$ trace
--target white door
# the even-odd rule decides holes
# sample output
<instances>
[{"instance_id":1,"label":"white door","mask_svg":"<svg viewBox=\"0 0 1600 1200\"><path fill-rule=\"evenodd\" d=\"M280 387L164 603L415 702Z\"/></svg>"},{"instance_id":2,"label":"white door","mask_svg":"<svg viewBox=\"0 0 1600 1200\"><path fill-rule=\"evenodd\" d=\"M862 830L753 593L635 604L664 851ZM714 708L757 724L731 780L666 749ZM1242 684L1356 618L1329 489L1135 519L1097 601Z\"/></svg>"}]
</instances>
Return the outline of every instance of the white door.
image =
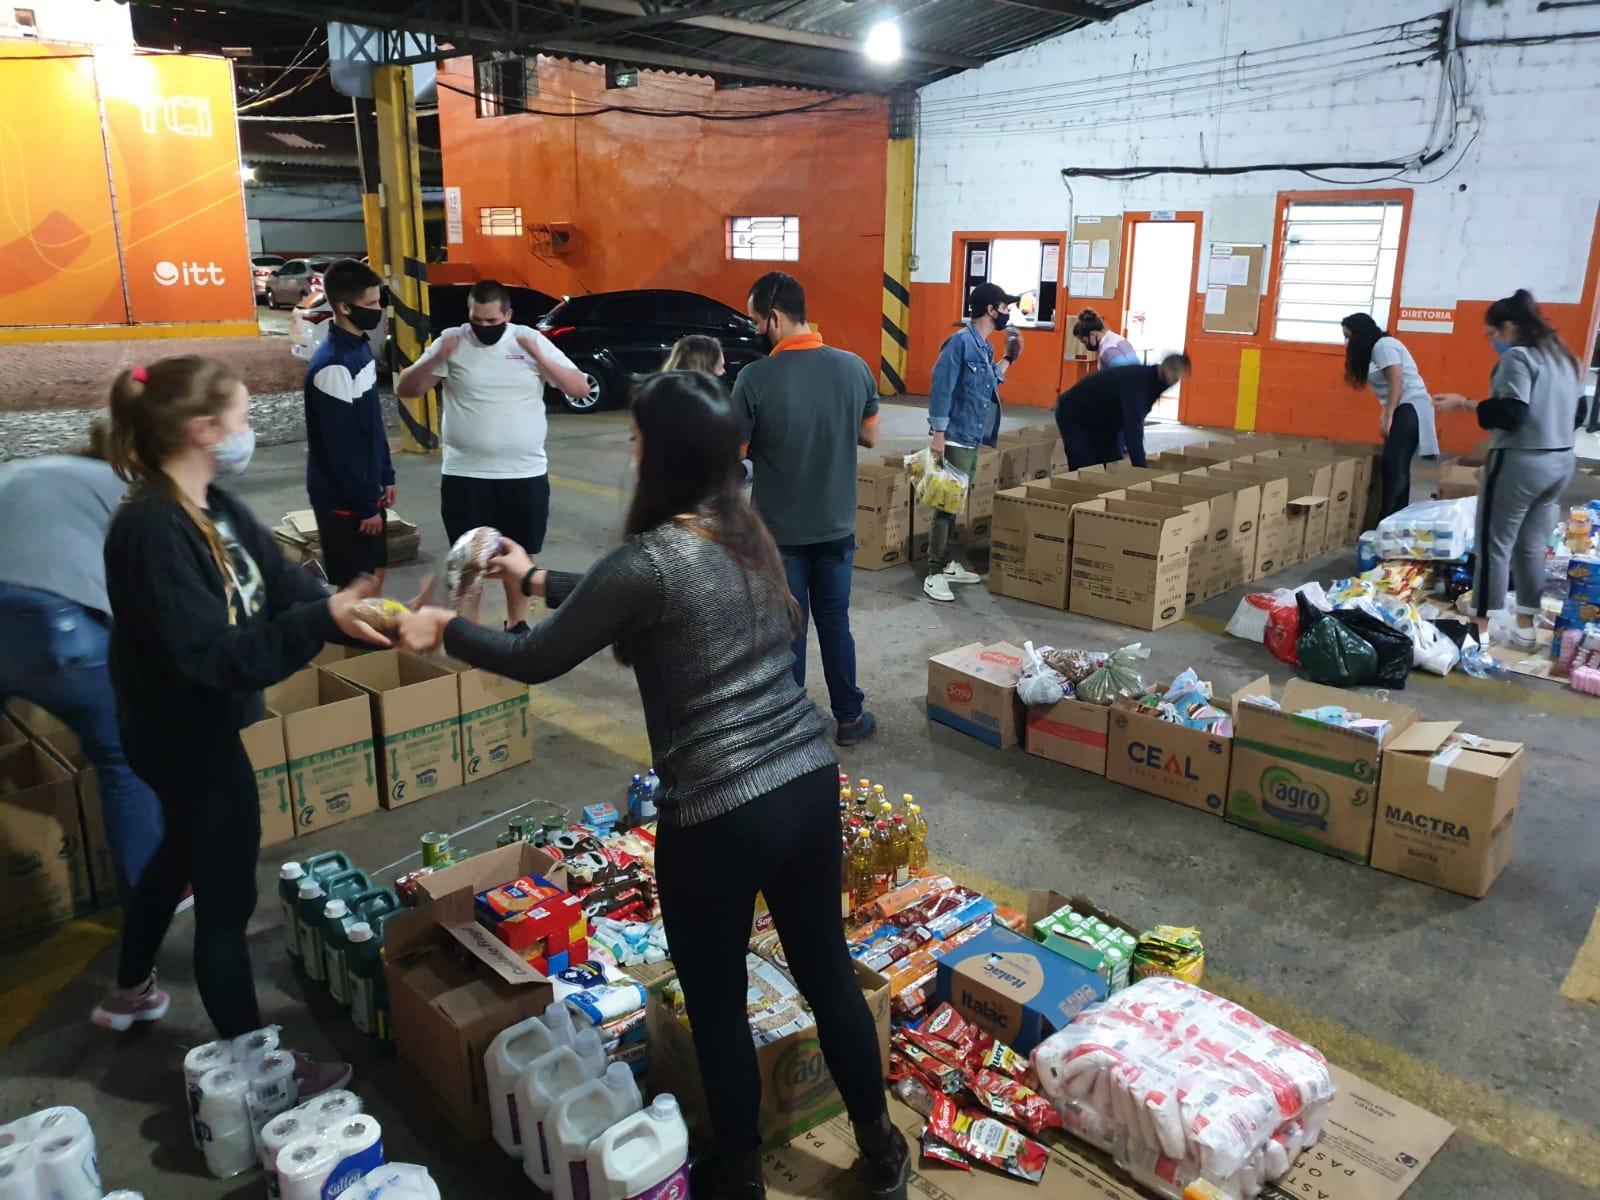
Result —
<instances>
[{"instance_id":1,"label":"white door","mask_svg":"<svg viewBox=\"0 0 1600 1200\"><path fill-rule=\"evenodd\" d=\"M1191 222L1145 222L1136 223L1134 231L1125 335L1147 364L1157 364L1166 354L1185 350L1197 230ZM1180 386L1175 386L1164 395L1152 411L1152 417L1177 420Z\"/></svg>"}]
</instances>

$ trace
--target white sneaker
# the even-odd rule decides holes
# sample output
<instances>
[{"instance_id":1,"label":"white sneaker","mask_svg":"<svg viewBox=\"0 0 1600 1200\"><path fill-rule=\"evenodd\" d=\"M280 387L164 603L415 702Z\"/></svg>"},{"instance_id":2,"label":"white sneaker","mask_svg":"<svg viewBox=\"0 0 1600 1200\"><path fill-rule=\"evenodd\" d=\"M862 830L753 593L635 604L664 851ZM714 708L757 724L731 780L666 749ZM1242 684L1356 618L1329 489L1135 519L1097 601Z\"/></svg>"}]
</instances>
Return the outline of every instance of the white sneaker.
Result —
<instances>
[{"instance_id":1,"label":"white sneaker","mask_svg":"<svg viewBox=\"0 0 1600 1200\"><path fill-rule=\"evenodd\" d=\"M1538 642L1534 629L1522 629L1508 611L1499 610L1490 614L1489 623L1486 632L1490 644L1523 651L1531 651L1537 648Z\"/></svg>"},{"instance_id":2,"label":"white sneaker","mask_svg":"<svg viewBox=\"0 0 1600 1200\"><path fill-rule=\"evenodd\" d=\"M983 581L981 576L965 568L956 562L952 561L946 567L943 573L945 580L951 584L967 585L978 584Z\"/></svg>"},{"instance_id":3,"label":"white sneaker","mask_svg":"<svg viewBox=\"0 0 1600 1200\"><path fill-rule=\"evenodd\" d=\"M953 602L954 598L946 575L941 574L926 576L923 587L924 594L930 599L940 602Z\"/></svg>"}]
</instances>

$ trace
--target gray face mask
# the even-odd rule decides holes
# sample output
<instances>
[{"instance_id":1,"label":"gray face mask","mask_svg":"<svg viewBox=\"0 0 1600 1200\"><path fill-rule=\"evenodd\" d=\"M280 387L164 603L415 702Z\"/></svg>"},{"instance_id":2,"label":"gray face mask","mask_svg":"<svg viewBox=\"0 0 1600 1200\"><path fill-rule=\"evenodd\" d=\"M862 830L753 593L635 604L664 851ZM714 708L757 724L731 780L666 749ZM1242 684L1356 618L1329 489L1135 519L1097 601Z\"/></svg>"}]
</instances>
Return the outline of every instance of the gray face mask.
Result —
<instances>
[{"instance_id":1,"label":"gray face mask","mask_svg":"<svg viewBox=\"0 0 1600 1200\"><path fill-rule=\"evenodd\" d=\"M252 459L256 443L253 427L247 426L243 429L228 435L211 448L218 475L224 477L232 477L242 474L248 467Z\"/></svg>"}]
</instances>

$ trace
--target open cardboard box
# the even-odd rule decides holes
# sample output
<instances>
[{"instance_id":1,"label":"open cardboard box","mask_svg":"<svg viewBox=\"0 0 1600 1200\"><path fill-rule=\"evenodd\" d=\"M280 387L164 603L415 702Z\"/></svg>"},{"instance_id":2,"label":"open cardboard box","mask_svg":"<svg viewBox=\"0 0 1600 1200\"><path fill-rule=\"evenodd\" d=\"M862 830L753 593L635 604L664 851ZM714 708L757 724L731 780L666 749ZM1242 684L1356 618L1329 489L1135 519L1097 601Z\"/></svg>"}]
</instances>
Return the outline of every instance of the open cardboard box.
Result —
<instances>
[{"instance_id":1,"label":"open cardboard box","mask_svg":"<svg viewBox=\"0 0 1600 1200\"><path fill-rule=\"evenodd\" d=\"M1072 612L1153 631L1183 619L1191 548L1204 521L1200 505L1166 504L1105 497L1079 504L1074 513L1072 565L1069 605Z\"/></svg>"},{"instance_id":2,"label":"open cardboard box","mask_svg":"<svg viewBox=\"0 0 1600 1200\"><path fill-rule=\"evenodd\" d=\"M270 846L291 840L295 833L295 817L292 803L282 716L270 713L266 718L240 730L240 738L255 775L262 832L261 846Z\"/></svg>"},{"instance_id":3,"label":"open cardboard box","mask_svg":"<svg viewBox=\"0 0 1600 1200\"><path fill-rule=\"evenodd\" d=\"M467 782L487 777L531 761L531 737L528 685L445 658L441 664L457 674L463 775Z\"/></svg>"},{"instance_id":4,"label":"open cardboard box","mask_svg":"<svg viewBox=\"0 0 1600 1200\"><path fill-rule=\"evenodd\" d=\"M0 716L0 746L33 742L71 773L76 794L84 857L87 865L94 907L99 908L119 902L120 891L105 825L98 773L88 758L77 735L52 713L14 697L7 707L15 722ZM10 743L4 729L9 724L17 736Z\"/></svg>"},{"instance_id":5,"label":"open cardboard box","mask_svg":"<svg viewBox=\"0 0 1600 1200\"><path fill-rule=\"evenodd\" d=\"M1250 580L1259 579L1299 559L1290 557L1288 547L1288 518L1289 480L1280 472L1264 471L1253 464L1228 462L1185 471L1184 480L1211 481L1245 488L1254 487L1259 496L1256 549L1251 564Z\"/></svg>"},{"instance_id":6,"label":"open cardboard box","mask_svg":"<svg viewBox=\"0 0 1600 1200\"><path fill-rule=\"evenodd\" d=\"M1234 751L1225 816L1229 822L1349 860L1366 864L1371 851L1379 790L1382 753L1394 737L1418 721L1418 711L1407 706L1292 678L1282 693L1279 710L1238 698L1235 704ZM1388 720L1390 727L1384 740L1298 714L1323 706L1349 707L1367 717Z\"/></svg>"},{"instance_id":7,"label":"open cardboard box","mask_svg":"<svg viewBox=\"0 0 1600 1200\"><path fill-rule=\"evenodd\" d=\"M1231 511L1231 524L1220 555L1221 590L1225 591L1255 579L1261 508L1261 487L1253 481L1215 477L1206 472L1197 473L1186 470L1180 478L1180 486L1201 494L1225 498Z\"/></svg>"},{"instance_id":8,"label":"open cardboard box","mask_svg":"<svg viewBox=\"0 0 1600 1200\"><path fill-rule=\"evenodd\" d=\"M1121 698L1110 709L1106 775L1111 780L1219 817L1224 813L1232 763L1233 738L1164 721L1129 698ZM1262 676L1234 692L1226 701L1218 698L1216 706L1229 712L1246 695L1264 694L1270 690L1270 678ZM1169 683L1154 690L1165 691Z\"/></svg>"},{"instance_id":9,"label":"open cardboard box","mask_svg":"<svg viewBox=\"0 0 1600 1200\"><path fill-rule=\"evenodd\" d=\"M296 833L302 835L377 810L378 798L370 703L364 694L352 684L318 667L307 667L266 691L265 697L269 712L281 716Z\"/></svg>"},{"instance_id":10,"label":"open cardboard box","mask_svg":"<svg viewBox=\"0 0 1600 1200\"><path fill-rule=\"evenodd\" d=\"M1197 505L1200 519L1191 547L1185 605L1192 606L1228 590L1228 546L1233 524L1233 501L1231 493L1224 491L1204 490L1179 482L1151 481L1130 486L1129 499L1149 497L1162 504L1179 504L1194 509Z\"/></svg>"},{"instance_id":11,"label":"open cardboard box","mask_svg":"<svg viewBox=\"0 0 1600 1200\"><path fill-rule=\"evenodd\" d=\"M1065 610L1069 600L1074 507L1102 495L1120 497L1125 494L1109 476L1074 481L1065 476L1004 491L996 495L991 533L991 552L988 588L993 593Z\"/></svg>"},{"instance_id":12,"label":"open cardboard box","mask_svg":"<svg viewBox=\"0 0 1600 1200\"><path fill-rule=\"evenodd\" d=\"M423 1090L437 1102L459 1134L473 1142L486 1140L491 1132L484 1056L493 1038L510 1025L543 1012L554 996L551 982L476 921L474 893L526 874L539 874L564 888L566 873L554 859L524 842L491 851L424 877L425 904L391 918L385 926L384 966L398 1057L412 1069Z\"/></svg>"},{"instance_id":13,"label":"open cardboard box","mask_svg":"<svg viewBox=\"0 0 1600 1200\"><path fill-rule=\"evenodd\" d=\"M72 772L43 748L25 740L0 747L0 850L6 865L0 876L0 940L39 930L94 908L94 896L79 815L78 799Z\"/></svg>"},{"instance_id":14,"label":"open cardboard box","mask_svg":"<svg viewBox=\"0 0 1600 1200\"><path fill-rule=\"evenodd\" d=\"M1005 643L972 643L935 656L929 659L926 701L928 718L1001 750L1019 744L1025 724L1025 709L1016 693L1024 654L1019 648Z\"/></svg>"},{"instance_id":15,"label":"open cardboard box","mask_svg":"<svg viewBox=\"0 0 1600 1200\"><path fill-rule=\"evenodd\" d=\"M454 671L398 650L382 650L324 668L358 687L370 697L374 735L377 744L381 803L388 809L441 793L463 782L460 739L460 700Z\"/></svg>"},{"instance_id":16,"label":"open cardboard box","mask_svg":"<svg viewBox=\"0 0 1600 1200\"><path fill-rule=\"evenodd\" d=\"M1109 708L1070 697L1064 698L1048 708L1030 708L1027 713L1025 747L1029 754L1101 775L1106 775L1107 765Z\"/></svg>"}]
</instances>

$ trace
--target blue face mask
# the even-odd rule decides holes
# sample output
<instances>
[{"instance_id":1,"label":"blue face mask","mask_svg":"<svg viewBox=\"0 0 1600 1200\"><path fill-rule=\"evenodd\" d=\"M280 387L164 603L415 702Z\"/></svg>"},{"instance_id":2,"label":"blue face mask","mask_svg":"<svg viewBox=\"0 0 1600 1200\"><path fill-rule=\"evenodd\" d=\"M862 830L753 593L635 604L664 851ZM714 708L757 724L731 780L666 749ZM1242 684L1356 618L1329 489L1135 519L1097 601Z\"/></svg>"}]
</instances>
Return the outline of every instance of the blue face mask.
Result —
<instances>
[{"instance_id":1,"label":"blue face mask","mask_svg":"<svg viewBox=\"0 0 1600 1200\"><path fill-rule=\"evenodd\" d=\"M244 472L252 459L255 446L255 435L252 427L247 426L243 429L228 435L211 448L218 475L225 477L237 476Z\"/></svg>"},{"instance_id":2,"label":"blue face mask","mask_svg":"<svg viewBox=\"0 0 1600 1200\"><path fill-rule=\"evenodd\" d=\"M1510 342L1496 338L1491 341L1491 347L1498 356L1503 356L1512 345Z\"/></svg>"}]
</instances>

